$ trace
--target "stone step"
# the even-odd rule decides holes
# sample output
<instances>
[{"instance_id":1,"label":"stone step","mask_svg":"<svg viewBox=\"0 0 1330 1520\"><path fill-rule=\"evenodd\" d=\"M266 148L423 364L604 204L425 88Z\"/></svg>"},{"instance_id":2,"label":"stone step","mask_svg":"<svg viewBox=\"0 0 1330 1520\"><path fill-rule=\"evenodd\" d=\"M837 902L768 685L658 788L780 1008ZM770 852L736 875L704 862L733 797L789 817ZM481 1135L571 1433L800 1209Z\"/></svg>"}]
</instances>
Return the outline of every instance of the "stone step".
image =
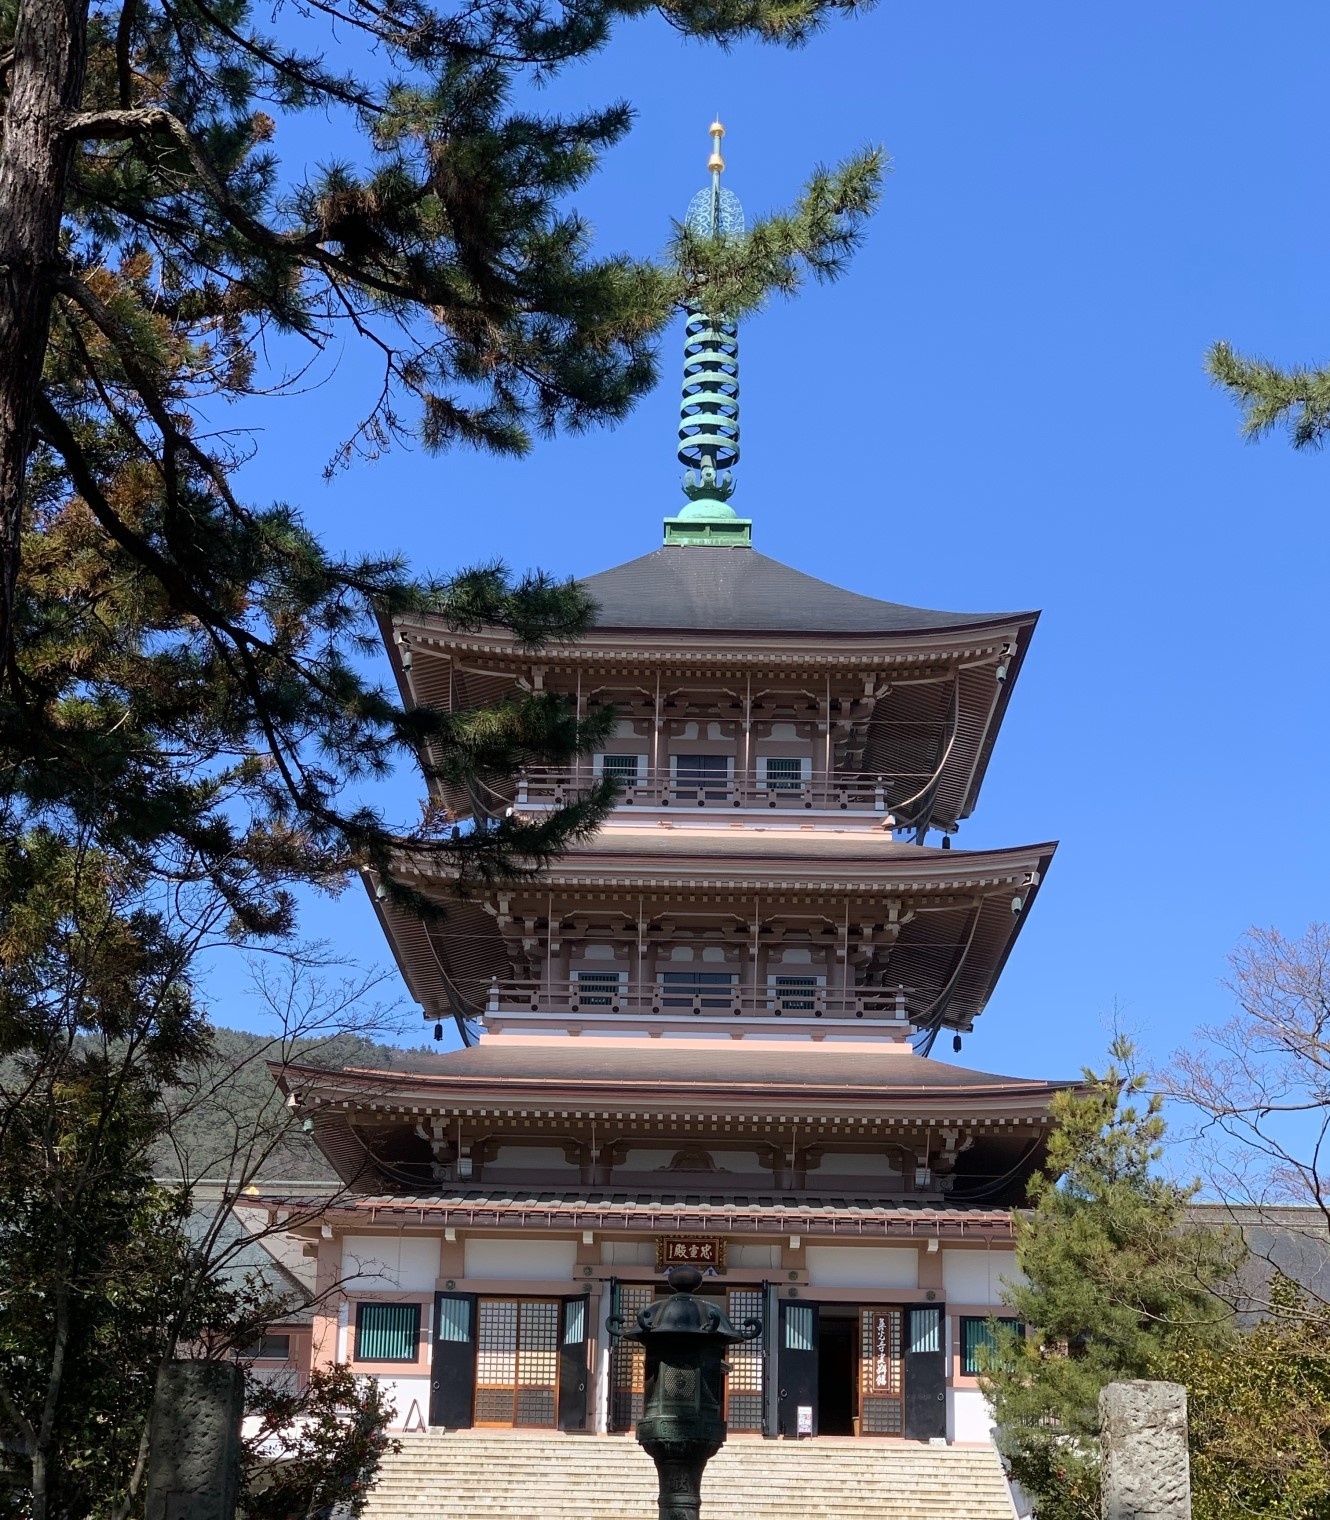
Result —
<instances>
[{"instance_id":1,"label":"stone step","mask_svg":"<svg viewBox=\"0 0 1330 1520\"><path fill-rule=\"evenodd\" d=\"M656 1477L652 1461L631 1438L433 1431L402 1437L402 1450L385 1458L379 1481L369 1497L363 1520L545 1520L656 1520ZM709 1464L702 1492L705 1520L941 1520L1012 1520L1013 1510L997 1456L992 1448L952 1448L845 1440L804 1443L743 1439L729 1443Z\"/></svg>"}]
</instances>

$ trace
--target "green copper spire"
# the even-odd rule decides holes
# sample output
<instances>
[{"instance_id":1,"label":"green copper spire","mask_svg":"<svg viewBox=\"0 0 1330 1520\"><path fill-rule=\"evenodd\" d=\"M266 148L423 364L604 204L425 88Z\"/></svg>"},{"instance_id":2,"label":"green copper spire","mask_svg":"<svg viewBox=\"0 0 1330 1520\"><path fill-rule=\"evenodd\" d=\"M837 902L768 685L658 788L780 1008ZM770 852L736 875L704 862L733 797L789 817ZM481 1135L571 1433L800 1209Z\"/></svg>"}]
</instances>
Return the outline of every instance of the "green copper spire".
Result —
<instances>
[{"instance_id":1,"label":"green copper spire","mask_svg":"<svg viewBox=\"0 0 1330 1520\"><path fill-rule=\"evenodd\" d=\"M731 469L739 460L737 324L693 307L687 321L678 458L686 467L682 485L689 504L664 523L664 543L686 545L751 545L751 521L739 518L728 503L735 487ZM710 185L696 194L689 206L685 224L696 235L717 238L740 238L744 231L744 214L737 195L721 186L720 177L725 167L720 147L725 130L718 120L711 125Z\"/></svg>"}]
</instances>

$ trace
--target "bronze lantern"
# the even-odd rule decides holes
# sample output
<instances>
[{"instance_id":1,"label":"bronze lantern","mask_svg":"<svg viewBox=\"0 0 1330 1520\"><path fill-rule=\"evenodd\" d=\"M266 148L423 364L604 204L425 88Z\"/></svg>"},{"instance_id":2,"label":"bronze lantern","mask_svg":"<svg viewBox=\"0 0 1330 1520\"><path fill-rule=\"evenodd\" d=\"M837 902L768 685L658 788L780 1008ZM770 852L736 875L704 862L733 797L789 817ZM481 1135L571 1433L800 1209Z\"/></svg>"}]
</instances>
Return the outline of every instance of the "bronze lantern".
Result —
<instances>
[{"instance_id":1,"label":"bronze lantern","mask_svg":"<svg viewBox=\"0 0 1330 1520\"><path fill-rule=\"evenodd\" d=\"M645 1410L636 1427L637 1439L656 1464L659 1482L658 1520L699 1520L700 1486L705 1465L725 1441L724 1396L725 1355L730 1345L755 1339L762 1331L761 1320L748 1319L737 1329L718 1305L694 1295L703 1275L696 1267L682 1265L671 1268L665 1276L674 1293L640 1310L635 1327L625 1330L620 1316L607 1321L610 1334L642 1343L645 1354Z\"/></svg>"}]
</instances>

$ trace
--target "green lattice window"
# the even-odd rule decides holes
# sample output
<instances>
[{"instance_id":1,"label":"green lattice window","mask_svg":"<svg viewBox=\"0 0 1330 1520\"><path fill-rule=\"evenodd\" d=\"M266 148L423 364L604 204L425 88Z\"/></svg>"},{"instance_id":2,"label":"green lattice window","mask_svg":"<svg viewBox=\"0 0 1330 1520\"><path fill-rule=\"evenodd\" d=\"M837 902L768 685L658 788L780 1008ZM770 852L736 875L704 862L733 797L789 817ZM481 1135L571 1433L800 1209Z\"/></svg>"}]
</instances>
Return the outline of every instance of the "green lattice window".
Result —
<instances>
[{"instance_id":1,"label":"green lattice window","mask_svg":"<svg viewBox=\"0 0 1330 1520\"><path fill-rule=\"evenodd\" d=\"M977 1376L989 1365L998 1348L998 1331L1011 1331L1023 1334L1023 1324L1014 1318L999 1318L994 1321L987 1318L961 1317L960 1322L961 1344L961 1372L967 1376Z\"/></svg>"},{"instance_id":2,"label":"green lattice window","mask_svg":"<svg viewBox=\"0 0 1330 1520\"><path fill-rule=\"evenodd\" d=\"M363 1302L357 1305L354 1361L416 1361L421 1318L420 1304L398 1304Z\"/></svg>"}]
</instances>

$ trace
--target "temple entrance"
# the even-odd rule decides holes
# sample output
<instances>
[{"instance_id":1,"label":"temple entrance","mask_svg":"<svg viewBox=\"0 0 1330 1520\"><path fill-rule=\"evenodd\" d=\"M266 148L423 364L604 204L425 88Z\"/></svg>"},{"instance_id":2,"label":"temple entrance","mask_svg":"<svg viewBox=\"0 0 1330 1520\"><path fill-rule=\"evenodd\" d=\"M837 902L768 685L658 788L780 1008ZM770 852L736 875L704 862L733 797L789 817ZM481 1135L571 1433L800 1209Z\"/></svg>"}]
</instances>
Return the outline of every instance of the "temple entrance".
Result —
<instances>
[{"instance_id":1,"label":"temple entrance","mask_svg":"<svg viewBox=\"0 0 1330 1520\"><path fill-rule=\"evenodd\" d=\"M731 1433L762 1433L764 1390L766 1360L763 1338L732 1346L727 1359L730 1370L725 1380L725 1418ZM633 1430L642 1413L645 1383L645 1358L641 1343L619 1339L613 1342L610 1353L610 1378L608 1428L615 1432ZM715 1278L704 1281L697 1294L722 1299L729 1318L737 1325L749 1318L762 1319L765 1296L761 1284L732 1287ZM668 1296L670 1290L653 1284L615 1284L613 1294L614 1311L631 1324L639 1310L656 1298Z\"/></svg>"},{"instance_id":2,"label":"temple entrance","mask_svg":"<svg viewBox=\"0 0 1330 1520\"><path fill-rule=\"evenodd\" d=\"M477 1299L477 1337L474 1423L478 1426L556 1428L560 1303L556 1300L530 1300L482 1297Z\"/></svg>"},{"instance_id":3,"label":"temple entrance","mask_svg":"<svg viewBox=\"0 0 1330 1520\"><path fill-rule=\"evenodd\" d=\"M840 1306L821 1305L818 1349L817 1419L819 1435L849 1436L855 1433L855 1420L858 1413L858 1354L859 1330L857 1309L849 1305L838 1313Z\"/></svg>"}]
</instances>

